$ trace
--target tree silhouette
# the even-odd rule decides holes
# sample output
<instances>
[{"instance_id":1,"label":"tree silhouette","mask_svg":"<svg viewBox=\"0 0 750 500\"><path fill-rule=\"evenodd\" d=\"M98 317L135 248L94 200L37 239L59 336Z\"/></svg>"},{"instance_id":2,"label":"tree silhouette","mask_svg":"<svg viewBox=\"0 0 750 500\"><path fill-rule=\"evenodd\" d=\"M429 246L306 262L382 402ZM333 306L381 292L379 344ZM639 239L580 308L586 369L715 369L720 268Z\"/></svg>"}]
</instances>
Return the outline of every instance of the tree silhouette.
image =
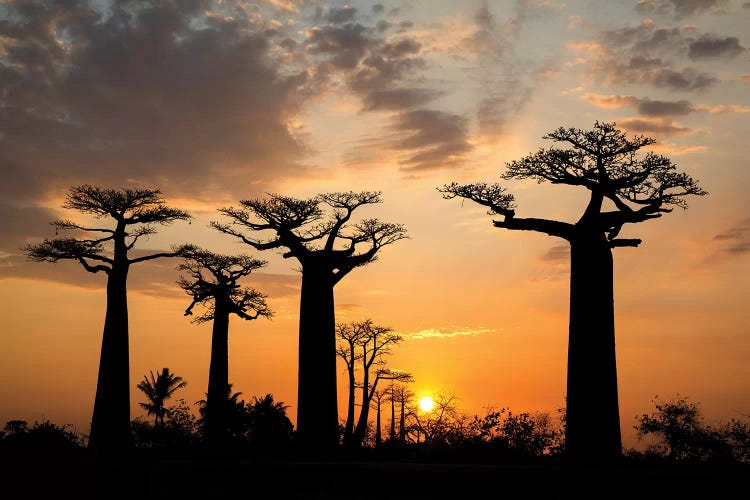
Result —
<instances>
[{"instance_id":1,"label":"tree silhouette","mask_svg":"<svg viewBox=\"0 0 750 500\"><path fill-rule=\"evenodd\" d=\"M336 344L334 298L334 286L353 269L373 262L380 248L407 237L403 225L383 222L376 219L364 219L355 224L349 224L354 211L363 206L382 203L381 194L377 192L326 192L309 199L299 199L270 193L266 199L240 200L241 208L223 208L218 211L232 220L230 225L212 222L212 226L222 232L236 237L257 250L285 249L284 258L296 258L301 267L302 281L300 304L297 435L301 445L313 451L323 451L335 448L339 440L337 405L336 372ZM257 239L253 233L269 231L275 234L267 239Z\"/></svg>"},{"instance_id":2,"label":"tree silhouette","mask_svg":"<svg viewBox=\"0 0 750 500\"><path fill-rule=\"evenodd\" d=\"M388 394L389 388L384 388L374 391L373 394L372 403L374 403L374 409L376 413L375 434L375 446L380 447L382 443L381 414L381 409L382 403L384 399Z\"/></svg>"},{"instance_id":3,"label":"tree silhouette","mask_svg":"<svg viewBox=\"0 0 750 500\"><path fill-rule=\"evenodd\" d=\"M182 249L181 254L185 260L177 268L188 275L177 280L180 286L193 300L185 312L185 316L192 315L194 306L200 304L206 308L205 312L192 321L198 323L213 321L208 387L204 418L205 437L209 443L219 445L226 441L228 430L227 388L229 384L228 373L228 336L230 315L234 314L245 320L253 320L262 317L271 318L272 314L266 303L266 296L254 289L240 286L238 281L260 268L266 265L265 261L255 259L246 255L230 256L217 254L192 245Z\"/></svg>"},{"instance_id":4,"label":"tree silhouette","mask_svg":"<svg viewBox=\"0 0 750 500\"><path fill-rule=\"evenodd\" d=\"M258 447L265 450L286 445L292 440L293 425L287 415L288 406L281 401L274 401L272 394L267 394L261 398L253 397L253 402L245 405L250 416L251 442Z\"/></svg>"},{"instance_id":5,"label":"tree silhouette","mask_svg":"<svg viewBox=\"0 0 750 500\"><path fill-rule=\"evenodd\" d=\"M389 354L392 346L401 342L403 337L394 333L391 328L375 325L370 318L363 321L336 325L337 336L341 341L337 346L337 355L345 361L349 382L348 391L347 420L345 424L343 441L346 446L360 446L366 435L372 399L376 392L379 380L390 380L410 383L412 376L405 372L382 368L385 363L383 357ZM354 423L355 389L358 385L361 390L360 414L355 427ZM361 382L357 383L354 373L359 365L363 374Z\"/></svg>"},{"instance_id":6,"label":"tree silhouette","mask_svg":"<svg viewBox=\"0 0 750 500\"><path fill-rule=\"evenodd\" d=\"M514 208L514 197L498 184L479 183L464 185L453 183L438 188L446 199L465 198L489 208L488 214L502 217L492 221L496 228L539 232L567 240L571 249L569 341L568 348L566 449L573 460L590 461L619 458L622 452L617 387L614 325L612 248L640 245L641 239L617 238L624 225L651 220L671 211L673 206L686 208L685 196L706 194L691 177L678 171L669 158L649 152L640 158L637 151L654 143L653 139L641 136L629 138L612 123L596 123L591 131L562 127L543 137L567 146L544 148L508 165L502 179L529 179L584 188L591 192L588 204L576 223L536 218L517 218Z\"/></svg>"},{"instance_id":7,"label":"tree silhouette","mask_svg":"<svg viewBox=\"0 0 750 500\"><path fill-rule=\"evenodd\" d=\"M155 375L153 371L150 371L150 378L145 375L143 380L137 386L145 395L148 399L148 403L139 403L141 407L145 409L148 415L154 415L154 427L164 424L164 419L167 413L165 403L177 390L186 386L187 384L182 378L171 373L168 368L163 368L163 370Z\"/></svg>"},{"instance_id":8,"label":"tree silhouette","mask_svg":"<svg viewBox=\"0 0 750 500\"><path fill-rule=\"evenodd\" d=\"M107 275L107 302L95 399L88 447L100 453L115 453L127 448L129 440L130 413L129 352L127 294L127 277L131 265L156 258L176 256L178 250L128 257L140 238L156 233L155 225L166 225L178 220L188 220L192 217L184 210L167 207L159 189L108 189L87 185L72 187L63 206L98 219L111 219L114 227L91 227L66 219L52 221L57 233L62 230L80 231L81 237L44 239L43 243L27 245L24 250L30 260L40 262L57 262L61 260L78 261L86 271L93 273L102 272Z\"/></svg>"}]
</instances>

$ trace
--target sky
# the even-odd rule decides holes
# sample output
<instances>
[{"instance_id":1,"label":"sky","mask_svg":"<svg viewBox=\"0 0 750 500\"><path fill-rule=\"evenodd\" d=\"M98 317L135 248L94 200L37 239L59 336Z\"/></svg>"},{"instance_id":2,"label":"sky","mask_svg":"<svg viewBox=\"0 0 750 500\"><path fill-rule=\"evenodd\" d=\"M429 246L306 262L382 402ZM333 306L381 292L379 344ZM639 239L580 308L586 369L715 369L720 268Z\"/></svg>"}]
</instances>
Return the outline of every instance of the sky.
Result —
<instances>
[{"instance_id":1,"label":"sky","mask_svg":"<svg viewBox=\"0 0 750 500\"><path fill-rule=\"evenodd\" d=\"M620 236L644 240L638 248L615 248L615 322L621 422L624 446L637 447L635 416L652 411L652 399L690 398L712 424L750 415L750 216L747 209L750 121L750 2L734 0L652 0L609 2L579 0L326 2L318 0L85 2L0 1L0 419L50 420L87 433L94 397L105 304L105 278L68 261L55 264L29 262L20 248L53 236L55 218L86 220L61 206L72 185L160 189L170 205L189 211L195 219L171 224L138 244L142 252L190 242L221 253L246 253L269 262L244 282L268 295L273 319L230 320L229 380L246 400L270 393L296 417L297 337L300 278L297 264L273 252L259 252L209 227L211 221L227 222L217 210L272 193L304 198L331 191L382 191L383 203L358 209L357 215L406 225L410 238L383 248L376 262L351 272L335 288L337 322L372 320L403 335L386 364L414 375L410 388L419 396L453 396L460 412L481 415L489 408L557 414L565 399L570 255L564 241L541 234L497 229L482 206L443 199L437 188L449 182L497 182L507 163L551 144L542 136L560 127L591 128L595 122L612 122L629 134L643 134L657 140L649 149L666 155L710 194L686 200L690 208L627 227ZM212 325L191 323L182 313L191 301L177 285L177 259L158 259L133 266L129 279L131 417L143 416L136 384L150 371L168 367L189 384L176 395L191 404L205 397ZM502 181L517 199L517 215L575 222L588 200L586 190L526 181ZM344 417L344 369L341 365L339 406Z\"/></svg>"}]
</instances>

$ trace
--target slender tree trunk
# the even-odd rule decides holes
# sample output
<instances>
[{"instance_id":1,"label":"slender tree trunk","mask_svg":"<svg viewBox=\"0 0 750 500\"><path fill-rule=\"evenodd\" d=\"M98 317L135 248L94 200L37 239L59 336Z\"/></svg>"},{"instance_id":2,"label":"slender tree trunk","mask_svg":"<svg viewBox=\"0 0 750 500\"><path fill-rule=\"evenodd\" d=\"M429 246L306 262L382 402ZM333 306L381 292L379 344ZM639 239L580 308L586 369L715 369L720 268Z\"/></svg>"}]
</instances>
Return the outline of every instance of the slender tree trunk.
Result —
<instances>
[{"instance_id":1,"label":"slender tree trunk","mask_svg":"<svg viewBox=\"0 0 750 500\"><path fill-rule=\"evenodd\" d=\"M375 442L376 447L380 447L382 443L381 424L381 405L379 400L377 403L376 425Z\"/></svg>"},{"instance_id":2,"label":"slender tree trunk","mask_svg":"<svg viewBox=\"0 0 750 500\"><path fill-rule=\"evenodd\" d=\"M303 270L300 306L297 434L301 446L309 451L326 453L336 448L339 440L336 371L336 342L333 286L328 269L319 269L313 265L306 265Z\"/></svg>"},{"instance_id":3,"label":"slender tree trunk","mask_svg":"<svg viewBox=\"0 0 750 500\"><path fill-rule=\"evenodd\" d=\"M216 297L215 300L209 373L206 405L205 412L205 422L206 438L210 445L220 447L226 443L228 428L227 415L228 395L228 338L230 307L229 299L225 297Z\"/></svg>"},{"instance_id":4,"label":"slender tree trunk","mask_svg":"<svg viewBox=\"0 0 750 500\"><path fill-rule=\"evenodd\" d=\"M395 400L394 387L392 384L391 389L391 415L390 430L390 434L389 439L394 440L396 436L395 433Z\"/></svg>"},{"instance_id":5,"label":"slender tree trunk","mask_svg":"<svg viewBox=\"0 0 750 500\"><path fill-rule=\"evenodd\" d=\"M364 369L363 385L362 392L362 404L359 417L352 440L354 446L361 446L367 432L367 426L369 419L369 414L370 404L377 385L378 380L377 376L371 388L369 386L369 369L366 365Z\"/></svg>"},{"instance_id":6,"label":"slender tree trunk","mask_svg":"<svg viewBox=\"0 0 750 500\"><path fill-rule=\"evenodd\" d=\"M347 367L348 379L348 391L347 414L343 439L343 444L348 447L352 445L352 440L354 425L355 376L354 369L354 354L352 351L351 355L352 365Z\"/></svg>"},{"instance_id":7,"label":"slender tree trunk","mask_svg":"<svg viewBox=\"0 0 750 500\"><path fill-rule=\"evenodd\" d=\"M570 310L566 414L566 451L577 462L587 463L617 460L621 455L621 440L619 412L615 345L612 252L604 235L596 230L578 231L571 243Z\"/></svg>"},{"instance_id":8,"label":"slender tree trunk","mask_svg":"<svg viewBox=\"0 0 750 500\"><path fill-rule=\"evenodd\" d=\"M403 443L405 440L405 401L403 397L400 401L400 407L399 430L399 441Z\"/></svg>"},{"instance_id":9,"label":"slender tree trunk","mask_svg":"<svg viewBox=\"0 0 750 500\"><path fill-rule=\"evenodd\" d=\"M125 450L130 444L129 351L127 293L128 262L122 263L117 259L108 276L106 313L103 331L97 385L88 446L98 454L116 454Z\"/></svg>"}]
</instances>

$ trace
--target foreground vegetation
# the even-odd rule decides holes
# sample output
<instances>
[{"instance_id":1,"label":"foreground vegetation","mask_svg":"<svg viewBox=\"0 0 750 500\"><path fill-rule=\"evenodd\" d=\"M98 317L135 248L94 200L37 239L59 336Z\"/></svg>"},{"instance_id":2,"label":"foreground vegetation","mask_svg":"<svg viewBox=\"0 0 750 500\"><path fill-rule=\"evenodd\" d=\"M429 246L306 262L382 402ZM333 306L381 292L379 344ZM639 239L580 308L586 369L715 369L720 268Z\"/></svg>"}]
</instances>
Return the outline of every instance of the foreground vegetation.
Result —
<instances>
[{"instance_id":1,"label":"foreground vegetation","mask_svg":"<svg viewBox=\"0 0 750 500\"><path fill-rule=\"evenodd\" d=\"M409 409L404 418L405 428L395 424L381 442L374 439L378 430L370 427L364 444L356 449L342 447L326 457L304 455L297 447L295 429L286 414L287 406L267 394L245 402L237 392L227 396L231 410L228 431L231 440L221 448L211 447L205 439L205 401L198 401L199 417L195 416L184 398L169 407L151 407L155 420L137 418L131 422L131 448L122 456L134 457L189 458L307 460L314 458L349 461L394 461L409 462L561 465L566 463L564 443L564 410L555 418L545 413L515 413L508 409L488 410L483 416L462 414L450 404L451 398L439 398L433 411L418 413ZM652 411L636 418L638 437L649 443L642 452L634 449L623 450L621 465L635 464L666 465L670 464L723 466L750 469L750 423L735 418L715 426L705 422L699 406L683 396L667 401L654 398ZM86 435L48 421L29 423L22 420L11 420L6 423L0 435L0 454L3 458L43 456L89 456Z\"/></svg>"}]
</instances>

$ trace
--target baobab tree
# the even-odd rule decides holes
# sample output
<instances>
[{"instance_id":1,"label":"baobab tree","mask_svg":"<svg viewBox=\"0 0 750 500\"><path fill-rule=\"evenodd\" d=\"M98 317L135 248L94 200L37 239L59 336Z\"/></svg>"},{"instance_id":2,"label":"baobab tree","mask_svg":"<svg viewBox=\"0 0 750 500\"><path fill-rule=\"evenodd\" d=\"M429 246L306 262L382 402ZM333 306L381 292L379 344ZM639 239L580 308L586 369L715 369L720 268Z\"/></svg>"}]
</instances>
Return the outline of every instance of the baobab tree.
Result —
<instances>
[{"instance_id":1,"label":"baobab tree","mask_svg":"<svg viewBox=\"0 0 750 500\"><path fill-rule=\"evenodd\" d=\"M413 379L410 373L384 368L385 363L384 356L391 354L391 348L402 341L403 337L395 333L391 328L377 325L369 318L362 321L336 325L337 337L339 341L337 347L337 355L345 361L348 377L348 392L347 419L345 424L343 440L345 446L354 447L360 446L366 436L369 417L369 410L380 380L388 380L402 382L409 382ZM355 427L354 423L355 387L361 388L360 403L360 413ZM357 381L354 373L361 368L361 381Z\"/></svg>"},{"instance_id":2,"label":"baobab tree","mask_svg":"<svg viewBox=\"0 0 750 500\"><path fill-rule=\"evenodd\" d=\"M295 258L300 264L302 276L300 303L297 435L301 445L313 451L323 451L335 448L338 444L338 423L336 377L336 344L334 298L334 286L355 268L367 265L375 260L380 249L407 237L404 226L371 218L362 220L354 224L350 223L354 211L361 207L382 202L381 192L350 192L325 193L308 199L298 199L271 193L264 199L241 200L239 208L222 208L218 211L231 220L230 225L212 221L212 226L222 232L236 237L256 250L283 249L283 258ZM255 235L264 232L269 232L273 235L265 239Z\"/></svg>"},{"instance_id":3,"label":"baobab tree","mask_svg":"<svg viewBox=\"0 0 750 500\"><path fill-rule=\"evenodd\" d=\"M203 419L207 442L213 445L222 445L228 437L228 429L229 401L227 397L229 384L228 373L228 337L230 317L233 314L244 320L254 320L260 317L271 318L273 313L267 306L266 295L252 288L242 287L238 282L256 270L265 266L268 262L243 255L230 256L215 253L192 245L182 248L181 255L185 260L177 268L188 275L179 277L178 284L193 299L184 314L188 316L192 315L194 307L199 304L206 308L202 315L196 317L192 322L199 323L212 321L212 337L208 384Z\"/></svg>"},{"instance_id":4,"label":"baobab tree","mask_svg":"<svg viewBox=\"0 0 750 500\"><path fill-rule=\"evenodd\" d=\"M416 394L407 388L406 383L391 383L388 389L387 399L391 404L391 416L389 440L404 443L406 434L405 427L406 407L412 403ZM398 432L396 432L396 404L399 403L399 411Z\"/></svg>"},{"instance_id":5,"label":"baobab tree","mask_svg":"<svg viewBox=\"0 0 750 500\"><path fill-rule=\"evenodd\" d=\"M478 183L465 185L453 183L438 188L446 199L465 198L489 208L488 215L501 217L492 221L494 226L503 229L539 232L564 239L570 246L570 308L567 376L566 451L575 461L617 460L622 452L616 372L612 248L635 247L641 243L640 239L618 237L624 225L655 219L672 211L673 207L688 208L684 198L690 195L701 196L707 194L689 175L679 172L668 157L650 152L640 156L639 150L654 143L654 139L642 136L628 137L612 123L596 123L592 129L559 128L543 137L565 146L544 148L519 160L510 162L501 177L506 180L527 179L579 187L589 190L589 202L576 222L516 217L514 197L499 184Z\"/></svg>"},{"instance_id":6,"label":"baobab tree","mask_svg":"<svg viewBox=\"0 0 750 500\"><path fill-rule=\"evenodd\" d=\"M56 229L56 235L61 231L71 230L80 233L79 237L47 238L41 243L24 246L24 251L30 260L40 262L77 261L89 273L101 272L107 276L107 301L95 399L88 448L104 454L120 452L129 445L130 405L128 314L127 301L127 277L131 265L158 258L176 256L180 248L174 247L171 251L128 257L139 239L156 233L156 225L166 225L178 220L188 220L192 217L185 211L167 206L160 191L156 189L110 189L87 185L80 185L70 189L62 208L75 210L97 219L111 219L111 225L107 227L95 227L65 219L56 220L51 223Z\"/></svg>"}]
</instances>

